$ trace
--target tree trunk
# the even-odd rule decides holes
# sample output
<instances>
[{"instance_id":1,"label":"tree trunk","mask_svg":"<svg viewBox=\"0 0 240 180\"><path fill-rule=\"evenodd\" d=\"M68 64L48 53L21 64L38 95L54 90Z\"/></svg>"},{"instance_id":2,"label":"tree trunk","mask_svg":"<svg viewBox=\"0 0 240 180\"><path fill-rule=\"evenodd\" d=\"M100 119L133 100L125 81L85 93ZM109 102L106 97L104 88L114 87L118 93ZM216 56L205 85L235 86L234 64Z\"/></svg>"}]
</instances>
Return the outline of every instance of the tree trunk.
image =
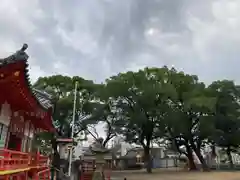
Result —
<instances>
[{"instance_id":1,"label":"tree trunk","mask_svg":"<svg viewBox=\"0 0 240 180\"><path fill-rule=\"evenodd\" d=\"M231 167L233 170L234 166L231 154L231 149L229 146L227 149L227 154L230 165L230 169Z\"/></svg>"},{"instance_id":2,"label":"tree trunk","mask_svg":"<svg viewBox=\"0 0 240 180\"><path fill-rule=\"evenodd\" d=\"M144 155L145 163L144 161L145 164L147 173L152 173L152 159L150 153L150 148L149 147L145 147L144 150Z\"/></svg>"},{"instance_id":3,"label":"tree trunk","mask_svg":"<svg viewBox=\"0 0 240 180\"><path fill-rule=\"evenodd\" d=\"M57 143L55 138L54 136L51 142L52 143L52 147L54 151L52 162L52 168L54 172L57 168L58 171L60 168L60 157L59 153L57 149ZM57 170L56 173L57 171L56 176L57 176L56 179L60 178L59 177L59 174ZM53 180L53 177L52 178Z\"/></svg>"},{"instance_id":4,"label":"tree trunk","mask_svg":"<svg viewBox=\"0 0 240 180\"><path fill-rule=\"evenodd\" d=\"M197 170L197 168L194 162L193 154L191 153L193 153L191 147L188 145L186 145L187 154L188 162L189 170L192 171Z\"/></svg>"},{"instance_id":5,"label":"tree trunk","mask_svg":"<svg viewBox=\"0 0 240 180\"><path fill-rule=\"evenodd\" d=\"M193 149L201 163L202 169L204 171L209 171L210 170L206 162L201 153L200 145L199 148L197 147L196 146L192 140L191 145L192 149Z\"/></svg>"},{"instance_id":6,"label":"tree trunk","mask_svg":"<svg viewBox=\"0 0 240 180\"><path fill-rule=\"evenodd\" d=\"M208 171L210 170L206 162L201 153L201 148L200 150L201 146L199 143L198 146L196 146L192 138L191 140L190 140L191 146L191 147L197 156L201 163L202 169L204 171Z\"/></svg>"},{"instance_id":7,"label":"tree trunk","mask_svg":"<svg viewBox=\"0 0 240 180\"><path fill-rule=\"evenodd\" d=\"M196 154L201 163L203 171L209 171L210 170L206 162L201 153L199 149L195 149L195 151L194 151Z\"/></svg>"}]
</instances>

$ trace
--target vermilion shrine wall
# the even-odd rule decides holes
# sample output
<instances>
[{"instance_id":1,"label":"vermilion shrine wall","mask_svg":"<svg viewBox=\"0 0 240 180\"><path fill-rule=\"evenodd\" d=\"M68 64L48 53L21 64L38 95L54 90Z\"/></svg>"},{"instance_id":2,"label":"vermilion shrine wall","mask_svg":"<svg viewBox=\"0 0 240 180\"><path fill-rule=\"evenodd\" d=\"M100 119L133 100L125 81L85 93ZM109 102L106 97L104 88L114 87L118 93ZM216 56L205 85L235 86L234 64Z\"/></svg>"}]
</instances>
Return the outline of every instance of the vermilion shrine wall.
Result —
<instances>
[{"instance_id":1,"label":"vermilion shrine wall","mask_svg":"<svg viewBox=\"0 0 240 180\"><path fill-rule=\"evenodd\" d=\"M34 131L34 130L33 126L29 123L30 121L19 115L18 116L18 112L12 112L10 105L6 102L0 106L0 139L1 143L0 144L0 148L8 147L8 143L9 139L10 131L14 131L19 132L15 134L17 135L20 139L21 137L21 151L24 152L30 152L31 150L32 142ZM17 125L16 123L15 125L12 123L10 123L15 121L19 121ZM22 130L22 134L20 137L20 133Z\"/></svg>"}]
</instances>

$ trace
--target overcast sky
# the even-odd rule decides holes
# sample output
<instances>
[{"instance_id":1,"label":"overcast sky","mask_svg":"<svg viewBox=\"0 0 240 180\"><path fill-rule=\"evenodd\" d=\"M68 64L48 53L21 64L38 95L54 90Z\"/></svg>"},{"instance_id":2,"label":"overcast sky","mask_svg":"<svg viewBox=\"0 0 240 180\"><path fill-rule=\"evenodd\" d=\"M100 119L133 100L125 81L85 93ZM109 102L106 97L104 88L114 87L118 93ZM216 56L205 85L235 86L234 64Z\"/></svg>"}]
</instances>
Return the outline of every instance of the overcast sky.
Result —
<instances>
[{"instance_id":1,"label":"overcast sky","mask_svg":"<svg viewBox=\"0 0 240 180\"><path fill-rule=\"evenodd\" d=\"M109 76L121 71L134 70L148 66L173 66L180 70L199 75L200 79L207 82L217 79L229 78L240 82L240 60L240 0L1 0L0 7L0 55L5 56L19 49L24 42L29 44L28 52L30 56L29 60L32 80L40 76L56 74L77 75L100 82Z\"/></svg>"}]
</instances>

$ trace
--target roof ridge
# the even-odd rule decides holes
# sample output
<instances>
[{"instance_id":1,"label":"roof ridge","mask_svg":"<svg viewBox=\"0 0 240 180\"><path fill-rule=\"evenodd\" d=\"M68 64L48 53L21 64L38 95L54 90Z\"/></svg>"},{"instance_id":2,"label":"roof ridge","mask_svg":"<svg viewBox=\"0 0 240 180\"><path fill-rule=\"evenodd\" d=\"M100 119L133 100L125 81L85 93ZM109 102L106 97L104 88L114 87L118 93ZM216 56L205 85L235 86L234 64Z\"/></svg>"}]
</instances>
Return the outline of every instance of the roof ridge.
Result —
<instances>
[{"instance_id":1,"label":"roof ridge","mask_svg":"<svg viewBox=\"0 0 240 180\"><path fill-rule=\"evenodd\" d=\"M40 95L50 100L54 99L53 98L53 96L45 91L34 88L31 89Z\"/></svg>"},{"instance_id":2,"label":"roof ridge","mask_svg":"<svg viewBox=\"0 0 240 180\"><path fill-rule=\"evenodd\" d=\"M21 49L17 51L13 54L5 58L0 58L0 65L4 65L12 63L20 60L24 60L27 61L29 57L27 53L25 51L28 47L28 45L27 44L23 44L22 48Z\"/></svg>"}]
</instances>

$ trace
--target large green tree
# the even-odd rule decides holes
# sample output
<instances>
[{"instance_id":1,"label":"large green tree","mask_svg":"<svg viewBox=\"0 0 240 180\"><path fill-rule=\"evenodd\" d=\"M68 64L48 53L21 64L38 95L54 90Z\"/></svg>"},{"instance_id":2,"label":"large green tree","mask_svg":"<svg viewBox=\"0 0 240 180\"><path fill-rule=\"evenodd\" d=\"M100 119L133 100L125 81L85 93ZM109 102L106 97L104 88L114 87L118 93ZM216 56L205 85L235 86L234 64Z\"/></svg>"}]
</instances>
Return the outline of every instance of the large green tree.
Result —
<instances>
[{"instance_id":1,"label":"large green tree","mask_svg":"<svg viewBox=\"0 0 240 180\"><path fill-rule=\"evenodd\" d=\"M56 136L67 138L71 136L72 126L74 87L76 80L79 84L77 91L77 104L75 122L74 136L76 136L82 131L93 136L97 140L101 139L102 145L106 147L108 142L116 135L120 135L124 136L127 142L139 144L143 147L147 172L151 172L152 162L150 151L152 142L159 140L168 142L181 154L185 154L189 161L190 169L196 169L193 157L194 152L200 161L204 170L208 169L207 165L202 154L202 150L206 143L210 143L214 146L217 145L225 149L229 156L229 160L232 165L231 153L239 148L240 123L239 118L239 98L240 94L239 87L235 85L232 81L220 81L214 82L207 88L204 83L199 81L197 76L187 74L177 71L173 68L161 67L163 68L146 68L137 72L131 72L121 73L106 80L106 84L95 84L94 82L78 77L71 77L59 75L39 78L34 86L53 95L53 102L55 103L54 116L54 124L57 130L57 134L44 135L45 139L49 137L51 144L56 152ZM92 129L98 124L104 124L104 129L106 133L106 137L99 137L97 132L93 134ZM45 144L50 141L44 141Z\"/></svg>"},{"instance_id":2,"label":"large green tree","mask_svg":"<svg viewBox=\"0 0 240 180\"><path fill-rule=\"evenodd\" d=\"M73 104L74 98L75 82L78 82L77 96L76 105L76 114L74 127L74 138L82 131L87 130L87 123L95 123L87 120L92 114L94 110L97 105L94 100L95 98L95 94L99 86L92 82L79 77L71 77L59 75L55 75L48 77L40 77L34 85L34 87L40 90L47 92L53 96L52 100L54 104L53 122L56 129L56 134L48 133L48 139L51 139L51 143L54 151L55 158L54 165L59 166L58 159L59 161L59 156L57 148L56 138L60 137L61 138L71 138L72 128ZM43 137L46 138L46 135Z\"/></svg>"},{"instance_id":3,"label":"large green tree","mask_svg":"<svg viewBox=\"0 0 240 180\"><path fill-rule=\"evenodd\" d=\"M108 92L115 101L116 105L116 111L120 112L122 118L118 124L120 132L126 139L126 141L142 145L144 152L145 161L147 169L147 172L151 172L152 163L151 159L150 150L150 145L153 139L155 139L160 125L161 120L168 108L168 101L170 97L174 96L174 92L172 91L171 84L165 83L164 74L166 69L150 69L146 68L137 72L132 72L122 73L107 80L107 85Z\"/></svg>"},{"instance_id":4,"label":"large green tree","mask_svg":"<svg viewBox=\"0 0 240 180\"><path fill-rule=\"evenodd\" d=\"M215 103L216 99L209 95L204 83L199 82L197 76L189 75L182 72L178 72L174 69L169 69L167 74L166 81L172 85L174 90L177 95L174 99L170 99L170 103L171 109L165 118L166 135L174 144L180 153L184 153L188 157L190 169L196 169L193 159L193 151L197 156L201 162L203 169L208 169L207 165L201 153L201 149L208 138L211 134L212 129L214 129L213 124L213 115ZM184 150L181 146L185 146Z\"/></svg>"},{"instance_id":5,"label":"large green tree","mask_svg":"<svg viewBox=\"0 0 240 180\"><path fill-rule=\"evenodd\" d=\"M121 114L117 109L117 103L115 99L111 97L111 93L109 93L109 89L106 85L102 84L103 85L99 86L98 90L95 96L95 101L98 102L98 106L95 106L95 109L92 115L89 119L93 122L96 122L88 126L88 130L91 131L93 136L94 136L95 140L102 139L102 146L107 147L108 142L113 138L118 135L117 133L120 128L121 130L122 123L122 119ZM97 126L102 126L105 133L105 137L99 137L99 132L97 132L96 127Z\"/></svg>"},{"instance_id":6,"label":"large green tree","mask_svg":"<svg viewBox=\"0 0 240 180\"><path fill-rule=\"evenodd\" d=\"M240 98L240 90L239 86L236 86L233 81L229 81L225 80L223 81L217 81L212 83L209 87L209 88L212 94L216 96L217 100L216 106L215 121L215 130L213 136L213 141L216 145L221 147L224 149L228 156L231 166L233 166L233 162L232 158L231 153L237 151L239 147L240 143L240 118L239 120L240 114L240 106L239 102Z\"/></svg>"}]
</instances>

